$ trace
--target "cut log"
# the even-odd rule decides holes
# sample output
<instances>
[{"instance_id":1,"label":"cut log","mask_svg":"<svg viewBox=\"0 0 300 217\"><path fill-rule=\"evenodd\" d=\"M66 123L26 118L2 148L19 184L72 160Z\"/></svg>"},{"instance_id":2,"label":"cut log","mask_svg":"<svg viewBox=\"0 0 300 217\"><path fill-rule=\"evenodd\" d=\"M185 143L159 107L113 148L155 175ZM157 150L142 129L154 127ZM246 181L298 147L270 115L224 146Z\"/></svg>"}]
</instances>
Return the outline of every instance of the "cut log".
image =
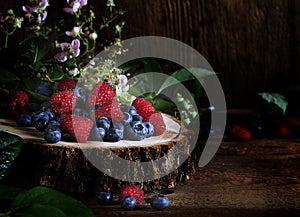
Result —
<instances>
[{"instance_id":1,"label":"cut log","mask_svg":"<svg viewBox=\"0 0 300 217\"><path fill-rule=\"evenodd\" d=\"M100 171L97 166L94 166L92 159L98 156L105 156L103 162L109 169L110 163L110 156L115 155L126 160L125 163L140 162L147 162L158 159L165 158L168 154L177 145L181 145L180 150L188 153L189 141L193 134L179 121L174 118L164 114L163 116L167 127L166 132L161 136L150 137L140 141L132 141L124 140L114 143L95 141L89 141L83 144L72 142L61 141L55 144L45 143L42 132L38 132L35 128L31 127L23 128L16 125L14 121L4 119L0 119L0 130L21 136L24 140L24 144L20 155L15 164L13 169L5 181L10 184L23 187L30 187L38 185L48 186L67 193L94 194L100 191L109 191L113 193L117 193L121 187L128 183L129 178L134 179L135 174L133 174L129 167L123 164L121 168L127 168L129 177L124 176L120 178L111 177L109 171L105 172ZM144 191L149 192L166 188L174 188L177 183L187 181L195 169L197 155L193 154L182 163L178 168L171 171L164 176L152 180L140 182L133 182L143 188ZM174 157L167 162L170 166L180 160ZM152 171L139 171L139 174L146 174L153 172ZM153 163L153 171L156 171L158 168Z\"/></svg>"}]
</instances>

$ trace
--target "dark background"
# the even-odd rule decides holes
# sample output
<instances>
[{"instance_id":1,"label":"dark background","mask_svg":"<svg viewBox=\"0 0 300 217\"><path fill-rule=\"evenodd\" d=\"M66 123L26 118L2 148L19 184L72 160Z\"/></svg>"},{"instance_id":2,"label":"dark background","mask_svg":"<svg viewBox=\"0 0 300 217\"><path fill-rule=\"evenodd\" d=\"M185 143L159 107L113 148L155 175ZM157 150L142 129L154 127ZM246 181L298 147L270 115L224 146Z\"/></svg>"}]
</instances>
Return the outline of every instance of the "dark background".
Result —
<instances>
[{"instance_id":1,"label":"dark background","mask_svg":"<svg viewBox=\"0 0 300 217\"><path fill-rule=\"evenodd\" d=\"M123 17L125 24L122 38L126 39L139 36L153 35L173 38L192 46L206 58L217 73L225 92L228 108L251 108L256 105L258 92L280 92L291 86L300 84L300 48L299 44L300 34L300 1L296 0L162 0L123 0L114 2L126 12ZM62 8L66 6L66 1L52 0L48 9L57 16L48 17L48 22L57 22L56 18L63 14ZM10 7L20 10L20 6L28 1L8 1L0 0L0 11ZM95 6L97 14L101 16L106 0L89 0Z\"/></svg>"}]
</instances>

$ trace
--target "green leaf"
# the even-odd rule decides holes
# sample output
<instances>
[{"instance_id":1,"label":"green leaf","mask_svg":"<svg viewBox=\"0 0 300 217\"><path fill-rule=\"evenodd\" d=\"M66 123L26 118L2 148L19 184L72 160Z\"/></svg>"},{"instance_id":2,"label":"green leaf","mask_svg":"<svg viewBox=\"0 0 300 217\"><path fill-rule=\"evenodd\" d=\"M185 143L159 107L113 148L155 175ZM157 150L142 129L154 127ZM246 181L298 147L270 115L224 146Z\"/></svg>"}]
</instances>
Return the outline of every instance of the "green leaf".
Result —
<instances>
[{"instance_id":1,"label":"green leaf","mask_svg":"<svg viewBox=\"0 0 300 217\"><path fill-rule=\"evenodd\" d=\"M33 99L40 102L49 101L50 99L50 98L44 95L39 94L30 90L26 90L32 99Z\"/></svg>"},{"instance_id":2,"label":"green leaf","mask_svg":"<svg viewBox=\"0 0 300 217\"><path fill-rule=\"evenodd\" d=\"M215 74L214 72L206 69L198 68L191 68L187 69L185 68L174 72L170 77L171 78L167 78L160 88L158 92L158 94L165 89L177 83L191 80L196 79L202 82L203 78L207 76Z\"/></svg>"},{"instance_id":3,"label":"green leaf","mask_svg":"<svg viewBox=\"0 0 300 217\"><path fill-rule=\"evenodd\" d=\"M32 91L33 89L34 91L37 84L39 82L30 78L26 78L23 80L25 85L26 89Z\"/></svg>"},{"instance_id":4,"label":"green leaf","mask_svg":"<svg viewBox=\"0 0 300 217\"><path fill-rule=\"evenodd\" d=\"M34 204L34 205L22 211L21 213L15 215L19 216L17 215L24 217L42 217L40 216L47 217L54 217L52 216L59 217L67 217L67 215L59 209L58 208L47 205L38 204Z\"/></svg>"},{"instance_id":5,"label":"green leaf","mask_svg":"<svg viewBox=\"0 0 300 217\"><path fill-rule=\"evenodd\" d=\"M18 188L10 186L4 185L0 185L0 202L7 201L13 201L17 195L23 191L25 190Z\"/></svg>"},{"instance_id":6,"label":"green leaf","mask_svg":"<svg viewBox=\"0 0 300 217\"><path fill-rule=\"evenodd\" d=\"M1 82L5 83L3 82L17 81L21 79L15 74L5 69L0 69L1 75Z\"/></svg>"},{"instance_id":7,"label":"green leaf","mask_svg":"<svg viewBox=\"0 0 300 217\"><path fill-rule=\"evenodd\" d=\"M23 139L20 137L6 132L0 131L0 180L2 180L9 171L10 169L14 164L14 163L20 152L23 144Z\"/></svg>"},{"instance_id":8,"label":"green leaf","mask_svg":"<svg viewBox=\"0 0 300 217\"><path fill-rule=\"evenodd\" d=\"M50 48L50 45L48 40L44 38L37 37L33 37L23 41L20 45L25 44L29 46L29 54L33 62L34 63L35 63L42 59L48 52Z\"/></svg>"},{"instance_id":9,"label":"green leaf","mask_svg":"<svg viewBox=\"0 0 300 217\"><path fill-rule=\"evenodd\" d=\"M52 66L50 70L51 70L49 74L51 75L51 80L53 81L57 81L61 80L64 76L64 73L61 67L57 64L52 64Z\"/></svg>"},{"instance_id":10,"label":"green leaf","mask_svg":"<svg viewBox=\"0 0 300 217\"><path fill-rule=\"evenodd\" d=\"M167 112L173 109L174 108L176 108L176 105L170 101L165 99L160 98L156 100L155 99L154 105L155 109L159 111L166 112Z\"/></svg>"},{"instance_id":11,"label":"green leaf","mask_svg":"<svg viewBox=\"0 0 300 217\"><path fill-rule=\"evenodd\" d=\"M140 61L142 62L145 70L145 72L153 72L162 73L162 69L159 63L153 58L142 58Z\"/></svg>"},{"instance_id":12,"label":"green leaf","mask_svg":"<svg viewBox=\"0 0 300 217\"><path fill-rule=\"evenodd\" d=\"M30 213L32 217L38 216L53 216L64 217L62 216L71 217L95 217L91 210L86 207L83 203L73 198L55 190L45 187L38 186L19 194L16 198L11 205L11 210L13 215L24 216L23 214L27 214L28 217ZM47 215L41 215L43 210L47 211ZM41 214L39 215L33 215L35 214Z\"/></svg>"},{"instance_id":13,"label":"green leaf","mask_svg":"<svg viewBox=\"0 0 300 217\"><path fill-rule=\"evenodd\" d=\"M283 114L285 114L288 103L285 99L285 97L277 93L270 93L265 92L261 93L258 93L258 95L259 95L265 100L270 103L272 103L279 107L281 110L282 108Z\"/></svg>"}]
</instances>

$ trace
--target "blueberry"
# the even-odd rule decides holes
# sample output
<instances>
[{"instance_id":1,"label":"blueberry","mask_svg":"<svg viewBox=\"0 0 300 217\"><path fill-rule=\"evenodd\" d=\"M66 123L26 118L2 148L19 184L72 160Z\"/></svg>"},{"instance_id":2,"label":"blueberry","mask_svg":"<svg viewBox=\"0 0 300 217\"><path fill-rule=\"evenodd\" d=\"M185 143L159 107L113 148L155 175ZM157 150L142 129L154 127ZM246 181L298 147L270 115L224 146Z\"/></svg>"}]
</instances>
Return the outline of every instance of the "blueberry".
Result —
<instances>
[{"instance_id":1,"label":"blueberry","mask_svg":"<svg viewBox=\"0 0 300 217\"><path fill-rule=\"evenodd\" d=\"M126 129L125 134L126 139L138 141L142 140L146 137L148 133L148 129L145 125L144 123L136 121L138 122L132 122L132 127L128 127L124 129Z\"/></svg>"},{"instance_id":2,"label":"blueberry","mask_svg":"<svg viewBox=\"0 0 300 217\"><path fill-rule=\"evenodd\" d=\"M54 120L55 118L55 114L51 111L46 111L47 115L48 113L49 119L50 120Z\"/></svg>"},{"instance_id":3,"label":"blueberry","mask_svg":"<svg viewBox=\"0 0 300 217\"><path fill-rule=\"evenodd\" d=\"M52 110L51 103L50 101L43 101L45 102L41 103L40 108L41 111L51 111Z\"/></svg>"},{"instance_id":4,"label":"blueberry","mask_svg":"<svg viewBox=\"0 0 300 217\"><path fill-rule=\"evenodd\" d=\"M158 195L156 196L155 196L151 199L150 203L152 208L158 210L163 210L169 207L170 203L169 199L166 196Z\"/></svg>"},{"instance_id":5,"label":"blueberry","mask_svg":"<svg viewBox=\"0 0 300 217\"><path fill-rule=\"evenodd\" d=\"M143 122L143 123L147 129L147 133L146 137L150 137L153 136L154 132L154 126L149 122Z\"/></svg>"},{"instance_id":6,"label":"blueberry","mask_svg":"<svg viewBox=\"0 0 300 217\"><path fill-rule=\"evenodd\" d=\"M59 122L55 120L50 120L47 126L47 129L51 128L54 129L52 128L60 129L61 126Z\"/></svg>"},{"instance_id":7,"label":"blueberry","mask_svg":"<svg viewBox=\"0 0 300 217\"><path fill-rule=\"evenodd\" d=\"M60 123L60 121L64 116L65 118L66 114L63 114L56 116L55 120Z\"/></svg>"},{"instance_id":8,"label":"blueberry","mask_svg":"<svg viewBox=\"0 0 300 217\"><path fill-rule=\"evenodd\" d=\"M130 115L131 115L134 116L132 115L137 115L137 111L135 107L134 106L130 106L128 111Z\"/></svg>"},{"instance_id":9,"label":"blueberry","mask_svg":"<svg viewBox=\"0 0 300 217\"><path fill-rule=\"evenodd\" d=\"M52 84L50 84L46 82L42 81L38 83L35 89L35 91L36 93L50 97L53 93L53 89L51 85Z\"/></svg>"},{"instance_id":10,"label":"blueberry","mask_svg":"<svg viewBox=\"0 0 300 217\"><path fill-rule=\"evenodd\" d=\"M104 136L105 138L106 131L102 128L93 127L90 132L88 140L93 141L103 141Z\"/></svg>"},{"instance_id":11,"label":"blueberry","mask_svg":"<svg viewBox=\"0 0 300 217\"><path fill-rule=\"evenodd\" d=\"M49 115L45 112L41 112L33 116L33 123L35 127L38 131L44 131L46 128L49 121Z\"/></svg>"},{"instance_id":12,"label":"blueberry","mask_svg":"<svg viewBox=\"0 0 300 217\"><path fill-rule=\"evenodd\" d=\"M96 202L100 205L106 205L111 203L112 201L112 197L110 193L108 192L99 192L96 196Z\"/></svg>"},{"instance_id":13,"label":"blueberry","mask_svg":"<svg viewBox=\"0 0 300 217\"><path fill-rule=\"evenodd\" d=\"M128 123L132 122L132 115L131 115L127 112L123 112L124 119L123 120L124 125L125 124L130 124Z\"/></svg>"},{"instance_id":14,"label":"blueberry","mask_svg":"<svg viewBox=\"0 0 300 217\"><path fill-rule=\"evenodd\" d=\"M103 141L108 142L117 142L121 140L121 138L119 134L118 130L113 127L109 129L106 133L105 138L104 136Z\"/></svg>"},{"instance_id":15,"label":"blueberry","mask_svg":"<svg viewBox=\"0 0 300 217\"><path fill-rule=\"evenodd\" d=\"M51 129L53 128L48 128L44 133L44 140L45 138L46 142L51 143L56 143L60 141L61 139L61 132L59 130Z\"/></svg>"},{"instance_id":16,"label":"blueberry","mask_svg":"<svg viewBox=\"0 0 300 217\"><path fill-rule=\"evenodd\" d=\"M142 121L143 119L141 115L137 114L136 115L132 115L132 121Z\"/></svg>"},{"instance_id":17,"label":"blueberry","mask_svg":"<svg viewBox=\"0 0 300 217\"><path fill-rule=\"evenodd\" d=\"M121 139L123 139L124 125L122 123L118 122L114 123L113 124L114 128L116 129L116 133L118 134Z\"/></svg>"},{"instance_id":18,"label":"blueberry","mask_svg":"<svg viewBox=\"0 0 300 217\"><path fill-rule=\"evenodd\" d=\"M110 122L108 118L106 117L100 117L100 118L96 120L96 123L97 127L100 127L106 130L107 131L110 127Z\"/></svg>"},{"instance_id":19,"label":"blueberry","mask_svg":"<svg viewBox=\"0 0 300 217\"><path fill-rule=\"evenodd\" d=\"M136 206L136 199L130 196L126 196L128 197L125 197L121 199L121 203L120 204L122 209L127 210L133 210Z\"/></svg>"},{"instance_id":20,"label":"blueberry","mask_svg":"<svg viewBox=\"0 0 300 217\"><path fill-rule=\"evenodd\" d=\"M87 92L81 87L76 87L72 89L72 90L76 96L84 102L86 102L87 96Z\"/></svg>"},{"instance_id":21,"label":"blueberry","mask_svg":"<svg viewBox=\"0 0 300 217\"><path fill-rule=\"evenodd\" d=\"M16 120L16 122L19 126L23 127L27 127L31 125L32 121L31 116L27 114L22 114L18 116Z\"/></svg>"},{"instance_id":22,"label":"blueberry","mask_svg":"<svg viewBox=\"0 0 300 217\"><path fill-rule=\"evenodd\" d=\"M39 110L40 109L40 105L39 104L34 102L30 102L28 106L29 112L35 112Z\"/></svg>"}]
</instances>

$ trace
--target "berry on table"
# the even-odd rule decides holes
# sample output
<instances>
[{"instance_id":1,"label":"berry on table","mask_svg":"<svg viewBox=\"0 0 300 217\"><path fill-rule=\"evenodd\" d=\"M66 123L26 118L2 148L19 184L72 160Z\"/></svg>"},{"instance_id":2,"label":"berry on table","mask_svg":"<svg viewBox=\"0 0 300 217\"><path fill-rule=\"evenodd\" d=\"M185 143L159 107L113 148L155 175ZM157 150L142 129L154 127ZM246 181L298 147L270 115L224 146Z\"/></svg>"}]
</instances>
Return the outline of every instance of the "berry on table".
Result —
<instances>
[{"instance_id":1,"label":"berry on table","mask_svg":"<svg viewBox=\"0 0 300 217\"><path fill-rule=\"evenodd\" d=\"M117 122L121 122L124 118L123 112L121 111L120 104L118 101L114 100L109 103L104 104L100 107L96 109L94 113L95 119L96 120L101 117L106 117L111 121Z\"/></svg>"},{"instance_id":2,"label":"berry on table","mask_svg":"<svg viewBox=\"0 0 300 217\"><path fill-rule=\"evenodd\" d=\"M8 110L13 117L16 117L20 115L20 114L24 114L28 113L29 98L28 95L25 91L15 91L12 95L10 103L8 105Z\"/></svg>"},{"instance_id":3,"label":"berry on table","mask_svg":"<svg viewBox=\"0 0 300 217\"><path fill-rule=\"evenodd\" d=\"M107 192L99 192L96 196L96 202L100 205L106 205L111 203L112 201L112 197L111 193Z\"/></svg>"},{"instance_id":4,"label":"berry on table","mask_svg":"<svg viewBox=\"0 0 300 217\"><path fill-rule=\"evenodd\" d=\"M75 80L74 80L70 78L65 78L61 79L58 83L57 87L57 91L61 92L62 91L69 90L69 91L76 87L76 83Z\"/></svg>"},{"instance_id":5,"label":"berry on table","mask_svg":"<svg viewBox=\"0 0 300 217\"><path fill-rule=\"evenodd\" d=\"M61 126L63 130L69 134L79 142L87 142L87 139L91 130L93 126L93 121L88 118L79 116L69 115L65 115L60 121Z\"/></svg>"},{"instance_id":6,"label":"berry on table","mask_svg":"<svg viewBox=\"0 0 300 217\"><path fill-rule=\"evenodd\" d=\"M116 95L116 93L112 86L111 86L106 82L98 82L93 88L91 92L88 97L88 102L90 106L94 106L98 104L102 105L108 103L109 103L113 100Z\"/></svg>"},{"instance_id":7,"label":"berry on table","mask_svg":"<svg viewBox=\"0 0 300 217\"><path fill-rule=\"evenodd\" d=\"M147 113L155 111L155 109L150 101L149 101L144 98L136 98L134 101L133 99L132 106L134 106L138 114L142 116L144 118Z\"/></svg>"},{"instance_id":8,"label":"berry on table","mask_svg":"<svg viewBox=\"0 0 300 217\"><path fill-rule=\"evenodd\" d=\"M131 140L139 141L142 140L147 137L148 133L148 129L144 123L142 122L133 122L131 125L131 127L126 127L126 129L125 133L126 139Z\"/></svg>"},{"instance_id":9,"label":"berry on table","mask_svg":"<svg viewBox=\"0 0 300 217\"><path fill-rule=\"evenodd\" d=\"M150 201L151 207L154 209L159 210L163 210L168 208L170 204L170 203L169 199L165 196L161 195L156 195L158 196L154 196Z\"/></svg>"},{"instance_id":10,"label":"berry on table","mask_svg":"<svg viewBox=\"0 0 300 217\"><path fill-rule=\"evenodd\" d=\"M32 120L30 115L26 114L21 114L17 117L16 122L17 124L22 127L27 127L31 125L32 124Z\"/></svg>"},{"instance_id":11,"label":"berry on table","mask_svg":"<svg viewBox=\"0 0 300 217\"><path fill-rule=\"evenodd\" d=\"M102 128L106 131L110 128L110 122L108 118L104 116L100 117L96 120L96 123L97 127L101 127Z\"/></svg>"},{"instance_id":12,"label":"berry on table","mask_svg":"<svg viewBox=\"0 0 300 217\"><path fill-rule=\"evenodd\" d=\"M56 128L47 128L47 129L44 133L44 140L45 138L46 142L51 143L56 143L60 141L62 136L61 133L61 131Z\"/></svg>"},{"instance_id":13,"label":"berry on table","mask_svg":"<svg viewBox=\"0 0 300 217\"><path fill-rule=\"evenodd\" d=\"M119 192L119 196L118 194L119 200L121 200L127 196L130 196L136 199L136 203L137 205L141 203L144 199L144 192L141 188L136 185L125 185Z\"/></svg>"},{"instance_id":14,"label":"berry on table","mask_svg":"<svg viewBox=\"0 0 300 217\"><path fill-rule=\"evenodd\" d=\"M38 83L35 88L35 92L42 95L49 97L53 94L53 90L52 85L47 82L43 81L42 81Z\"/></svg>"},{"instance_id":15,"label":"berry on table","mask_svg":"<svg viewBox=\"0 0 300 217\"><path fill-rule=\"evenodd\" d=\"M249 130L240 126L236 125L232 125L234 126L231 126L230 130L230 134L229 136L234 139L241 141L249 141L251 138L251 134Z\"/></svg>"},{"instance_id":16,"label":"berry on table","mask_svg":"<svg viewBox=\"0 0 300 217\"><path fill-rule=\"evenodd\" d=\"M125 196L127 197L122 198L120 202L120 205L123 210L132 210L136 207L137 203L137 202L135 198L130 196Z\"/></svg>"},{"instance_id":17,"label":"berry on table","mask_svg":"<svg viewBox=\"0 0 300 217\"><path fill-rule=\"evenodd\" d=\"M106 133L104 139L103 137L103 141L108 142L117 142L121 140L122 138L120 134L119 130L113 127L111 127Z\"/></svg>"},{"instance_id":18,"label":"berry on table","mask_svg":"<svg viewBox=\"0 0 300 217\"><path fill-rule=\"evenodd\" d=\"M51 96L51 101L50 99L52 109L53 111L56 115L63 114L71 114L76 103L77 98L75 94L71 91L66 90L61 92L55 93Z\"/></svg>"},{"instance_id":19,"label":"berry on table","mask_svg":"<svg viewBox=\"0 0 300 217\"><path fill-rule=\"evenodd\" d=\"M153 125L154 129L154 135L158 136L159 135L163 134L166 130L166 126L165 124L161 113L157 111L154 111L147 113L143 119L144 122L149 122Z\"/></svg>"}]
</instances>

